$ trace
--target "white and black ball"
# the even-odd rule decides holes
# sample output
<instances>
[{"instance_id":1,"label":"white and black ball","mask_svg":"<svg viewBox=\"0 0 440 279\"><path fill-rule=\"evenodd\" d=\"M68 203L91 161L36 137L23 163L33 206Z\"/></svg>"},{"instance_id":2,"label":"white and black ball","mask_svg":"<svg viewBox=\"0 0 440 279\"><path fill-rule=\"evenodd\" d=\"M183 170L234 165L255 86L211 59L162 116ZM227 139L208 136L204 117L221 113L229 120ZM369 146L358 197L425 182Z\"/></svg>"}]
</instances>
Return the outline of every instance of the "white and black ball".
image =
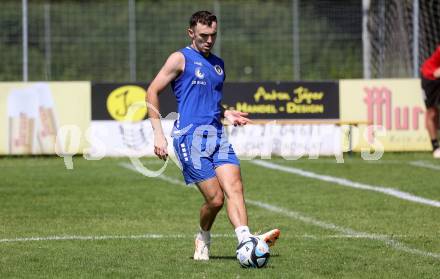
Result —
<instances>
[{"instance_id":1,"label":"white and black ball","mask_svg":"<svg viewBox=\"0 0 440 279\"><path fill-rule=\"evenodd\" d=\"M270 254L269 248L267 244L262 240L256 237L252 236L242 241L238 246L236 252L236 256L240 264L244 268L261 268L265 266L269 260Z\"/></svg>"}]
</instances>

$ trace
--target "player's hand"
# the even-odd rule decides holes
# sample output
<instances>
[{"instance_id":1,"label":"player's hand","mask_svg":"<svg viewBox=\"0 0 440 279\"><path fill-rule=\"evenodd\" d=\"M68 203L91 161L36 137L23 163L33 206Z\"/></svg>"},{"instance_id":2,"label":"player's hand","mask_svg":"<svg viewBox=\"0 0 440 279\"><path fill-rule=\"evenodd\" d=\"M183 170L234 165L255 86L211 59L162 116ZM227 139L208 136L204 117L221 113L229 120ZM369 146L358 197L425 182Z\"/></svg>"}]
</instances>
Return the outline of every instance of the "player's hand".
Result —
<instances>
[{"instance_id":1,"label":"player's hand","mask_svg":"<svg viewBox=\"0 0 440 279\"><path fill-rule=\"evenodd\" d=\"M248 113L232 110L226 110L224 114L225 118L232 124L235 126L240 126L245 125L251 122L252 121L245 116L248 116Z\"/></svg>"},{"instance_id":2,"label":"player's hand","mask_svg":"<svg viewBox=\"0 0 440 279\"><path fill-rule=\"evenodd\" d=\"M168 145L166 138L163 134L159 134L154 136L154 152L160 159L165 160L167 159L168 155L167 147Z\"/></svg>"}]
</instances>

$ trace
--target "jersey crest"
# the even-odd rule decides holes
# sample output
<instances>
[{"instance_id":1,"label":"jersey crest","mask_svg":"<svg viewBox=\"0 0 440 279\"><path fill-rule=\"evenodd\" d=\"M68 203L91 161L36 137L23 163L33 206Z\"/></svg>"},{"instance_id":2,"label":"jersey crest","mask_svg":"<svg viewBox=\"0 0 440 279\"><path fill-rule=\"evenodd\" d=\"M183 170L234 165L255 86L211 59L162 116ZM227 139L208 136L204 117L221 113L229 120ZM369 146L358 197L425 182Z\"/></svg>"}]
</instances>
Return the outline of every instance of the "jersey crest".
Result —
<instances>
[{"instance_id":1,"label":"jersey crest","mask_svg":"<svg viewBox=\"0 0 440 279\"><path fill-rule=\"evenodd\" d=\"M217 65L215 65L214 68L217 74L221 76L222 74L223 76L223 68L222 70L221 66Z\"/></svg>"}]
</instances>

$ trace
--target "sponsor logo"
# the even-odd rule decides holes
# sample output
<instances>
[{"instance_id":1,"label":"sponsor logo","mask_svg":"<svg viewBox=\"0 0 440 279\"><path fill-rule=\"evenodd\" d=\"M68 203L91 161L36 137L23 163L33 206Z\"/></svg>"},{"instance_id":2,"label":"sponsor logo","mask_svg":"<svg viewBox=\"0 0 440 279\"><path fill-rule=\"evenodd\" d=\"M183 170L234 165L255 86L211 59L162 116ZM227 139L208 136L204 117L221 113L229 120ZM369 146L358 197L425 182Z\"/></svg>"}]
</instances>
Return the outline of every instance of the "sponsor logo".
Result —
<instances>
[{"instance_id":1,"label":"sponsor logo","mask_svg":"<svg viewBox=\"0 0 440 279\"><path fill-rule=\"evenodd\" d=\"M195 72L195 76L200 79L204 79L205 74L202 72L200 67L196 67Z\"/></svg>"},{"instance_id":2,"label":"sponsor logo","mask_svg":"<svg viewBox=\"0 0 440 279\"><path fill-rule=\"evenodd\" d=\"M194 63L195 65L202 66L202 63L198 61L195 61Z\"/></svg>"},{"instance_id":3,"label":"sponsor logo","mask_svg":"<svg viewBox=\"0 0 440 279\"><path fill-rule=\"evenodd\" d=\"M201 80L203 81L197 80L193 80L192 83L192 85L206 85L206 81Z\"/></svg>"},{"instance_id":4,"label":"sponsor logo","mask_svg":"<svg viewBox=\"0 0 440 279\"><path fill-rule=\"evenodd\" d=\"M214 68L217 74L219 75L223 75L223 69L220 67L222 66L216 65L215 64Z\"/></svg>"},{"instance_id":5,"label":"sponsor logo","mask_svg":"<svg viewBox=\"0 0 440 279\"><path fill-rule=\"evenodd\" d=\"M364 98L363 100L366 106L368 121L376 125L383 126L388 130L412 130L416 131L420 129L419 125L420 119L424 113L423 107L419 106L412 106L408 105L402 106L393 105L393 93L391 89L385 86L379 87L372 87L364 86Z\"/></svg>"},{"instance_id":6,"label":"sponsor logo","mask_svg":"<svg viewBox=\"0 0 440 279\"><path fill-rule=\"evenodd\" d=\"M127 117L131 105L138 102L143 102L145 99L146 91L142 87L130 85L119 87L110 93L107 99L106 105L109 113L112 118L118 121L123 121ZM136 107L134 111L130 115L130 121L139 121L143 120L147 113L147 108L145 107L140 108Z\"/></svg>"}]
</instances>

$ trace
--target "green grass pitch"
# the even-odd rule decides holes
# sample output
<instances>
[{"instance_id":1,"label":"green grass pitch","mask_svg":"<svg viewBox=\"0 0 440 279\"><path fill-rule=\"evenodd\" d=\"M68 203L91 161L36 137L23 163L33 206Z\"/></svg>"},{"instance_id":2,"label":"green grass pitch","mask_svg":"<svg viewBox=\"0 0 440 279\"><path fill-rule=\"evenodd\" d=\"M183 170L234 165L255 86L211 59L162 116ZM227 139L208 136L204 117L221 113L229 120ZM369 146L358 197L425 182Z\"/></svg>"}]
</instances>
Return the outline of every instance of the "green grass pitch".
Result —
<instances>
[{"instance_id":1,"label":"green grass pitch","mask_svg":"<svg viewBox=\"0 0 440 279\"><path fill-rule=\"evenodd\" d=\"M440 271L440 207L435 206L435 202L440 200L440 162L432 159L429 153L403 153L399 154L387 154L379 161L363 161L358 154L346 156L344 164L337 164L334 158L287 160L277 158L263 161L317 175L311 177L256 165L253 161L242 160L242 170L251 231L265 231L278 226L282 231L281 238L271 250L271 257L267 268L256 270L241 269L235 257L236 238L223 208L212 230L211 260L207 262L192 261L194 235L198 227L198 211L203 197L193 188L180 186L181 173L173 163L169 164L162 178L148 178L122 165L131 163L127 158L88 161L80 157L73 157L74 170L66 170L62 157L0 157L0 278L246 278L438 278ZM433 201L434 205L419 203L373 190L379 187L396 190ZM159 159L147 158L142 160L150 169L160 169ZM343 178L345 186L331 181L324 181L322 177ZM373 188L361 189L348 186L362 184Z\"/></svg>"}]
</instances>

